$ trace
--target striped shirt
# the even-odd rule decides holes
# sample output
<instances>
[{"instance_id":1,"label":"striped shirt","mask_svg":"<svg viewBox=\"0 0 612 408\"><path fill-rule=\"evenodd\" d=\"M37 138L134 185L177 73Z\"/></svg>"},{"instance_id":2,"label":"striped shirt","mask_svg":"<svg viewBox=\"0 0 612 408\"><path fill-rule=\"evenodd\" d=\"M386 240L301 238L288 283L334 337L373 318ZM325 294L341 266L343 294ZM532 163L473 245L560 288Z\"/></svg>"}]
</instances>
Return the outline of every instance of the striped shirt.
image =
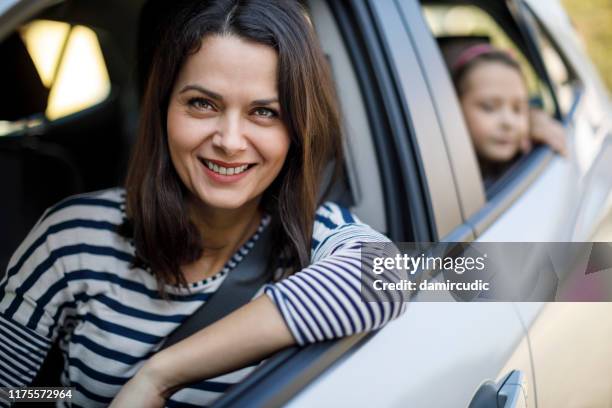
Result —
<instances>
[{"instance_id":1,"label":"striped shirt","mask_svg":"<svg viewBox=\"0 0 612 408\"><path fill-rule=\"evenodd\" d=\"M116 188L69 198L47 210L12 257L6 274L0 283L0 386L23 386L31 383L52 344L56 341L64 357L64 369L61 377L62 385L76 388L71 400L72 406L107 406L120 389L159 348L166 337L214 293L227 275L257 243L258 236L270 221L269 215L263 218L256 233L238 250L220 271L208 279L189 284L190 290L170 285L165 286L170 299L162 299L158 293L156 279L149 271L133 266L135 250L132 241L118 234L118 227L125 219L125 191ZM387 238L362 223L346 209L328 201L317 210L313 234L310 266L286 278L266 283L255 296L266 294L278 308L299 346L382 327L405 310L404 302L391 302L381 296L378 302L363 302L360 292L360 248L362 242L388 242ZM256 367L251 366L192 385L177 392L167 402L167 406L203 406L214 402L228 387L242 379ZM283 270L277 270L274 276L278 279Z\"/></svg>"}]
</instances>

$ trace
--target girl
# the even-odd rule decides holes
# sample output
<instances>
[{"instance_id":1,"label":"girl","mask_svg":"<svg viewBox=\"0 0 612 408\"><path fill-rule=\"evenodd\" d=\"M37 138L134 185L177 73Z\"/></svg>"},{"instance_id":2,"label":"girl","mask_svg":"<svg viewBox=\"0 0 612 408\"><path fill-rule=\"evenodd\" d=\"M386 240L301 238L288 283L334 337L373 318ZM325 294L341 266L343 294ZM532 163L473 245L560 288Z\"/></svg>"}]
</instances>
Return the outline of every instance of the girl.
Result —
<instances>
[{"instance_id":1,"label":"girl","mask_svg":"<svg viewBox=\"0 0 612 408\"><path fill-rule=\"evenodd\" d=\"M46 212L14 255L0 289L3 294L0 304L0 381L4 387L30 384L51 344L58 341L65 358L62 384L77 388L71 403L91 407L108 405L115 397L114 406L156 406L188 404L207 405L254 368L250 365L285 347L323 341L381 327L404 311L404 299L377 292L371 304L361 297L360 249L364 241L384 242L389 240L362 223L347 210L330 202L317 204L323 169L330 159L341 165L340 125L328 67L305 13L297 3L280 0L213 0L185 6L175 15L155 51L143 100L141 124L124 189L114 189L67 199ZM261 232L268 227L275 238L269 255L274 273L250 303L181 342L156 354L163 340L214 293L227 275L256 244Z\"/></svg>"},{"instance_id":2,"label":"girl","mask_svg":"<svg viewBox=\"0 0 612 408\"><path fill-rule=\"evenodd\" d=\"M566 154L564 130L561 125L539 109L530 109L528 89L519 64L511 55L486 44L477 44L462 51L451 65L452 78L457 91L466 121L481 167L485 186L491 185L514 161L522 153L528 152L531 148L532 142L548 144L552 149L564 155Z\"/></svg>"}]
</instances>

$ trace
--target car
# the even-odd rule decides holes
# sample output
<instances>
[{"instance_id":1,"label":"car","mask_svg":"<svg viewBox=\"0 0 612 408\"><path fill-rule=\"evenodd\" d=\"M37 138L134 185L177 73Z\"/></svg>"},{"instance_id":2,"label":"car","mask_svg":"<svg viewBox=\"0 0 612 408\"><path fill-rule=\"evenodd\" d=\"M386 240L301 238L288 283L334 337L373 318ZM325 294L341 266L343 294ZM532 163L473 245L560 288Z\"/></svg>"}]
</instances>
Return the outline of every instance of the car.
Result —
<instances>
[{"instance_id":1,"label":"car","mask_svg":"<svg viewBox=\"0 0 612 408\"><path fill-rule=\"evenodd\" d=\"M344 120L347 179L333 190L335 199L348 205L364 221L397 242L535 242L612 241L612 108L606 89L588 59L567 15L557 0L395 0L310 0L305 3L333 72ZM425 294L417 294L406 313L380 330L335 341L284 350L271 358L217 401L215 406L396 406L433 407L609 406L612 401L612 322L612 303L510 302L429 302ZM136 66L150 52L158 18L163 15L163 2L149 0L43 0L35 2L12 0L0 4L0 53L3 63L0 79L9 91L0 107L0 168L5 196L0 207L0 223L5 227L0 244L0 264L5 268L8 258L45 208L67 195L115 186L122 180L138 120L138 105L144 66ZM489 188L484 187L477 160L439 44L442 38L479 36L512 49L519 55L535 101L565 125L569 150L568 158L557 157L547 146L539 146L515 164ZM610 299L612 277L604 273L591 275L588 281ZM36 35L47 41L36 51ZM47 386L44 371L36 381ZM140 14L148 16L144 24L138 24ZM37 61L43 53L51 62Z\"/></svg>"}]
</instances>

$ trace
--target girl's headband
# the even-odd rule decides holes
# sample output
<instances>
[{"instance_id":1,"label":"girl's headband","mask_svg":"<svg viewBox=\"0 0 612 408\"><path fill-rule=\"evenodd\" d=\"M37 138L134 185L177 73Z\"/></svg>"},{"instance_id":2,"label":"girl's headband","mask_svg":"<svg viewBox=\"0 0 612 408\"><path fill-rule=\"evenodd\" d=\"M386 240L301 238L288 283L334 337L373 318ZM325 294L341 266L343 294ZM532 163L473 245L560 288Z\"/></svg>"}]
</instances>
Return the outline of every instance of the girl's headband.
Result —
<instances>
[{"instance_id":1,"label":"girl's headband","mask_svg":"<svg viewBox=\"0 0 612 408\"><path fill-rule=\"evenodd\" d=\"M479 56L495 52L499 52L503 53L507 55L514 60L514 57L509 52L498 49L487 43L484 43L471 46L462 51L455 60L451 66L451 70L455 72Z\"/></svg>"}]
</instances>

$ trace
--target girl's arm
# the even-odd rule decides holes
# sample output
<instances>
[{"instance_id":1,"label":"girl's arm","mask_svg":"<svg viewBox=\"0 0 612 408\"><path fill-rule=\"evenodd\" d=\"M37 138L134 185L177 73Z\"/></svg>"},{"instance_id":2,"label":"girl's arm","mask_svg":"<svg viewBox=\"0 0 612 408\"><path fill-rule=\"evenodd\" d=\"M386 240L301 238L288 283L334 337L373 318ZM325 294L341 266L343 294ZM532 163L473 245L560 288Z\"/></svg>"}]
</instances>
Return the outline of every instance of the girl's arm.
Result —
<instances>
[{"instance_id":1,"label":"girl's arm","mask_svg":"<svg viewBox=\"0 0 612 408\"><path fill-rule=\"evenodd\" d=\"M522 140L521 149L523 153L528 153L531 149L533 143L540 144L546 144L554 151L563 156L567 156L566 138L565 131L561 123L554 119L546 112L537 108L531 108L529 113L530 119L530 132L529 137Z\"/></svg>"},{"instance_id":2,"label":"girl's arm","mask_svg":"<svg viewBox=\"0 0 612 408\"><path fill-rule=\"evenodd\" d=\"M112 403L111 407L163 407L165 400L175 391L193 382L230 372L261 360L273 353L296 343L277 308L267 296L260 296L229 315L182 341L158 353L148 361L132 380L123 387Z\"/></svg>"}]
</instances>

